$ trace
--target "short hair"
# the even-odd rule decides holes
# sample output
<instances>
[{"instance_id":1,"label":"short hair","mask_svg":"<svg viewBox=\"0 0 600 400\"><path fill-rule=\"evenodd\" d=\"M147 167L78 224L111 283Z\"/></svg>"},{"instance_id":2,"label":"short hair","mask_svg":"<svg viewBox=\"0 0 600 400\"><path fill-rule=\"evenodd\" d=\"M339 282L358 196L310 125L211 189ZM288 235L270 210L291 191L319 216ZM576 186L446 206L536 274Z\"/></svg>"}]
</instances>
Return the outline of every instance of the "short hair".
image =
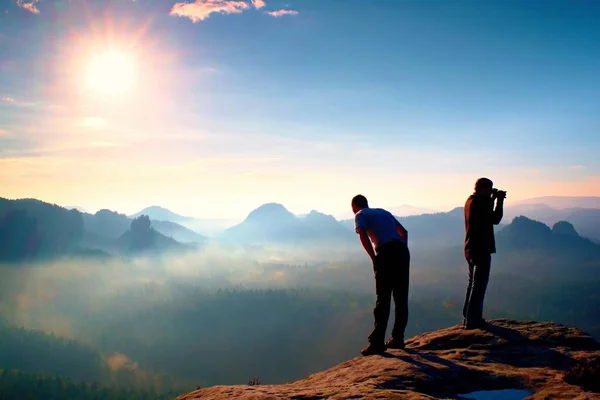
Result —
<instances>
[{"instance_id":1,"label":"short hair","mask_svg":"<svg viewBox=\"0 0 600 400\"><path fill-rule=\"evenodd\" d=\"M490 179L483 177L477 180L475 184L475 191L476 191L482 188L489 187L490 189L493 188L493 183Z\"/></svg>"},{"instance_id":2,"label":"short hair","mask_svg":"<svg viewBox=\"0 0 600 400\"><path fill-rule=\"evenodd\" d=\"M368 206L368 202L366 197L360 194L354 196L352 200L351 204L361 208L367 208Z\"/></svg>"}]
</instances>

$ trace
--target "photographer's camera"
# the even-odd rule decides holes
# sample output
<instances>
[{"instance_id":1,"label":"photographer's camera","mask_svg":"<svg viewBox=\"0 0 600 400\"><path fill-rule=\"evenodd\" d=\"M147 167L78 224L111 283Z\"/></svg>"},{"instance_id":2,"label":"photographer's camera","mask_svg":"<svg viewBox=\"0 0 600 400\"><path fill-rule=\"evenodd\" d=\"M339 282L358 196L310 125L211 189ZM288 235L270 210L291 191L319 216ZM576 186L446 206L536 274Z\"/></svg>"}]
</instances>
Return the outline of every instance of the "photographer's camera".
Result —
<instances>
[{"instance_id":1,"label":"photographer's camera","mask_svg":"<svg viewBox=\"0 0 600 400\"><path fill-rule=\"evenodd\" d=\"M492 190L492 194L494 198L502 198L502 199L506 198L506 196L507 192L502 190L496 189L498 188L493 188Z\"/></svg>"}]
</instances>

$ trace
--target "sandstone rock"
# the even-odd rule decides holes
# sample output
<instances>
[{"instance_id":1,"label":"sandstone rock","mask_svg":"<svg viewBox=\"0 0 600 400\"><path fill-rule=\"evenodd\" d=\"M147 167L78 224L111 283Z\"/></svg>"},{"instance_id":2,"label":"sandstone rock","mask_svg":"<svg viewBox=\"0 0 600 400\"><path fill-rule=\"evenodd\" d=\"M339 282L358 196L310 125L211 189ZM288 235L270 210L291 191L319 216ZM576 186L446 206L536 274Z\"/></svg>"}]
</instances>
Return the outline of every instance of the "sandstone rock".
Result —
<instances>
[{"instance_id":1,"label":"sandstone rock","mask_svg":"<svg viewBox=\"0 0 600 400\"><path fill-rule=\"evenodd\" d=\"M422 334L407 340L407 348L403 350L388 350L384 355L360 356L296 382L277 385L255 385L215 386L180 396L177 400L209 399L397 399L465 398L460 395L483 390L514 389L528 389L532 399L600 399L600 393L587 392L582 386L566 382L565 375L578 363L597 363L600 358L600 344L590 336L577 329L553 323L496 319L488 322L487 328L465 331L458 325L433 332Z\"/></svg>"}]
</instances>

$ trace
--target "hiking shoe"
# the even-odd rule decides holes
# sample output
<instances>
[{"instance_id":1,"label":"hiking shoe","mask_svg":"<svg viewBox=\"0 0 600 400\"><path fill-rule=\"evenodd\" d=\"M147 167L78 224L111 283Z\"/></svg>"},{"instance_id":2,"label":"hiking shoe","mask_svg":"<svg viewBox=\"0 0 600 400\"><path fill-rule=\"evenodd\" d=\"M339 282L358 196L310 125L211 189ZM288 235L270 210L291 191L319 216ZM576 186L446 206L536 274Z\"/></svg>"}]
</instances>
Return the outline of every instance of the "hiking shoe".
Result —
<instances>
[{"instance_id":1,"label":"hiking shoe","mask_svg":"<svg viewBox=\"0 0 600 400\"><path fill-rule=\"evenodd\" d=\"M480 320L473 322L467 321L464 325L464 330L480 329L485 327L487 323L485 320L486 319L481 318Z\"/></svg>"},{"instance_id":2,"label":"hiking shoe","mask_svg":"<svg viewBox=\"0 0 600 400\"><path fill-rule=\"evenodd\" d=\"M404 340L398 340L394 338L390 338L385 344L385 346L389 349L401 349L405 348L405 345Z\"/></svg>"},{"instance_id":3,"label":"hiking shoe","mask_svg":"<svg viewBox=\"0 0 600 400\"><path fill-rule=\"evenodd\" d=\"M376 345L375 345L371 343L360 351L363 356L365 356L377 354L381 354L385 352L387 348L384 344Z\"/></svg>"}]
</instances>

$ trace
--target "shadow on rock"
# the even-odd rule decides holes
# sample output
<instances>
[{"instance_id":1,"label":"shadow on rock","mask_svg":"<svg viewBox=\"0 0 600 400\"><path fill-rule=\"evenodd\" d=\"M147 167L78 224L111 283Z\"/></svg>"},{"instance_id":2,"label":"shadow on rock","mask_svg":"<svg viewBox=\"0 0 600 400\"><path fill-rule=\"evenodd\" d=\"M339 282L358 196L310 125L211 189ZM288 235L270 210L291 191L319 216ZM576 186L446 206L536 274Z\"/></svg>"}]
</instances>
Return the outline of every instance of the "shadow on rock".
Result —
<instances>
[{"instance_id":1,"label":"shadow on rock","mask_svg":"<svg viewBox=\"0 0 600 400\"><path fill-rule=\"evenodd\" d=\"M490 324L483 329L500 339L497 346L502 348L486 354L486 360L490 362L500 363L520 368L525 367L536 367L545 368L550 367L557 370L564 370L570 368L572 364L570 355L555 351L552 347L557 344L545 337L526 336L516 330L501 326Z\"/></svg>"},{"instance_id":2,"label":"shadow on rock","mask_svg":"<svg viewBox=\"0 0 600 400\"><path fill-rule=\"evenodd\" d=\"M404 376L397 379L391 379L377 386L381 389L405 389L409 388L436 397L446 397L474 390L488 390L520 388L523 384L522 379L506 376L500 376L491 371L475 368L443 358L428 352L420 352L414 349L404 349L404 350L392 353L388 352L380 356L387 358L394 358L413 365L418 368L420 375L417 380L409 379Z\"/></svg>"}]
</instances>

